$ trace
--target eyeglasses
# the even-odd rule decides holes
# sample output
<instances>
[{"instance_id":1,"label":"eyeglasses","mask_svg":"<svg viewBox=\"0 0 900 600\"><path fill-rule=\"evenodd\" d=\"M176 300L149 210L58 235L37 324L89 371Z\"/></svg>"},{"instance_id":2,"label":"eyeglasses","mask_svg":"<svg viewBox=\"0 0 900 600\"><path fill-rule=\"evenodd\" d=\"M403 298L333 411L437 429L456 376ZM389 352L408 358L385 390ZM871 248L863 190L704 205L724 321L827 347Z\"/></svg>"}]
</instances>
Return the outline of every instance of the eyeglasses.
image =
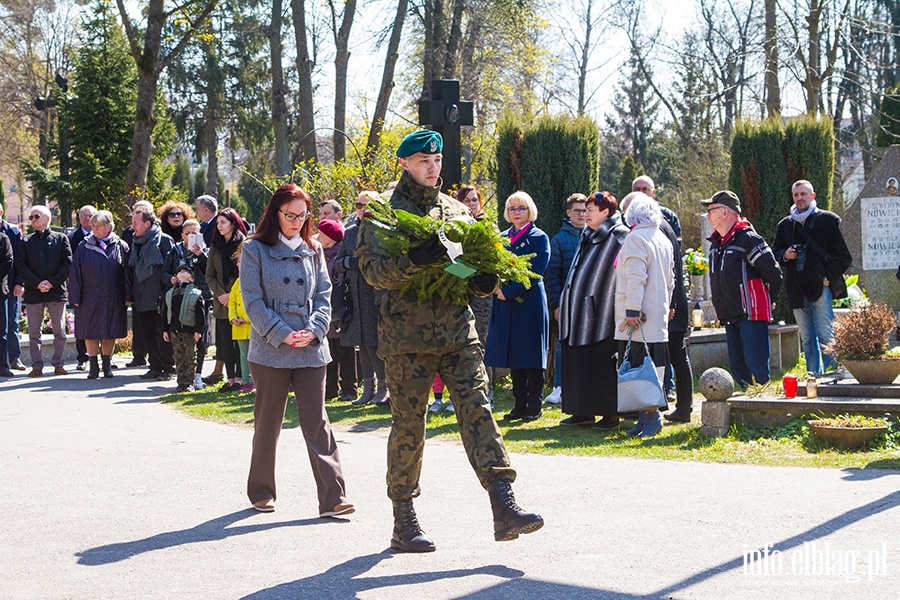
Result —
<instances>
[{"instance_id":1,"label":"eyeglasses","mask_svg":"<svg viewBox=\"0 0 900 600\"><path fill-rule=\"evenodd\" d=\"M181 212L177 212L173 211L168 213L167 217L171 218L174 217L183 217L185 213Z\"/></svg>"},{"instance_id":2,"label":"eyeglasses","mask_svg":"<svg viewBox=\"0 0 900 600\"><path fill-rule=\"evenodd\" d=\"M585 214L587 213L587 209L586 208L584 209L571 209L574 214Z\"/></svg>"},{"instance_id":3,"label":"eyeglasses","mask_svg":"<svg viewBox=\"0 0 900 600\"><path fill-rule=\"evenodd\" d=\"M28 219L34 221L32 220L37 220L43 218L44 218L45 215L41 214L31 214L33 215L29 215Z\"/></svg>"},{"instance_id":4,"label":"eyeglasses","mask_svg":"<svg viewBox=\"0 0 900 600\"><path fill-rule=\"evenodd\" d=\"M355 204L355 208L358 210L363 209L367 206L366 205L365 203L356 202Z\"/></svg>"},{"instance_id":5,"label":"eyeglasses","mask_svg":"<svg viewBox=\"0 0 900 600\"><path fill-rule=\"evenodd\" d=\"M713 207L706 210L708 216L710 214L714 211L720 209L724 209L728 207L722 206L715 206L717 207Z\"/></svg>"},{"instance_id":6,"label":"eyeglasses","mask_svg":"<svg viewBox=\"0 0 900 600\"><path fill-rule=\"evenodd\" d=\"M641 186L639 187L634 187L632 191L635 192L641 192L647 194L648 194L654 189L647 186Z\"/></svg>"},{"instance_id":7,"label":"eyeglasses","mask_svg":"<svg viewBox=\"0 0 900 600\"><path fill-rule=\"evenodd\" d=\"M305 221L308 217L308 213L297 214L289 212L283 211L279 209L279 211L284 217L288 221L293 222L298 220L301 221Z\"/></svg>"},{"instance_id":8,"label":"eyeglasses","mask_svg":"<svg viewBox=\"0 0 900 600\"><path fill-rule=\"evenodd\" d=\"M528 207L522 206L516 206L514 207L509 207L508 210L511 213L517 213L524 212L529 210Z\"/></svg>"}]
</instances>

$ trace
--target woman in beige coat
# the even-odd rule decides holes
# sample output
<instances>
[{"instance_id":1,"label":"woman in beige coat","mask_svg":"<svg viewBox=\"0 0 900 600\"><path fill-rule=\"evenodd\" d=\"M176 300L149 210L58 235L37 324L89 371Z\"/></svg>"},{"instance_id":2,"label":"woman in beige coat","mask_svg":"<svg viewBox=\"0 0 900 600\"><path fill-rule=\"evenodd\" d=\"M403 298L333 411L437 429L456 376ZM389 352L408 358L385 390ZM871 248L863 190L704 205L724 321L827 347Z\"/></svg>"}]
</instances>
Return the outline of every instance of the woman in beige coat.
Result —
<instances>
[{"instance_id":1,"label":"woman in beige coat","mask_svg":"<svg viewBox=\"0 0 900 600\"><path fill-rule=\"evenodd\" d=\"M636 192L624 197L622 204L625 214L625 223L632 230L626 237L616 262L616 287L615 320L617 324L615 338L618 342L620 364L624 360L627 341L631 335L634 342L627 357L632 365L641 364L646 353L644 341L649 347L650 355L661 381L667 363L668 321L671 317L670 302L674 288L673 261L673 250L669 241L659 229L662 215L656 200L642 193ZM662 416L656 408L640 413L638 424L627 433L643 437L653 436L662 429Z\"/></svg>"}]
</instances>

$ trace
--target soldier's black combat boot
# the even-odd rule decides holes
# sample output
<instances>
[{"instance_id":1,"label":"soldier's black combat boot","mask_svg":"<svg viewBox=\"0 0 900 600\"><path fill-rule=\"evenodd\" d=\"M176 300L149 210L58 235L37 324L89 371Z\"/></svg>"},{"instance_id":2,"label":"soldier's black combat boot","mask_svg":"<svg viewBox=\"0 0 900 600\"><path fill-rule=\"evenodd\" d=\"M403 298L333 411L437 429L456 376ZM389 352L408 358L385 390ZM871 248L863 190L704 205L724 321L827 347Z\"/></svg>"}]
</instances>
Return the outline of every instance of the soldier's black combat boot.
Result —
<instances>
[{"instance_id":1,"label":"soldier's black combat boot","mask_svg":"<svg viewBox=\"0 0 900 600\"><path fill-rule=\"evenodd\" d=\"M494 519L495 541L507 541L516 539L521 534L535 532L542 527L544 522L540 515L526 512L517 505L509 481L497 480L490 484L488 488Z\"/></svg>"},{"instance_id":2,"label":"soldier's black combat boot","mask_svg":"<svg viewBox=\"0 0 900 600\"><path fill-rule=\"evenodd\" d=\"M435 545L423 532L418 522L413 506L413 499L393 500L394 527L391 542L391 548L396 551L403 552L419 553L436 551Z\"/></svg>"},{"instance_id":3,"label":"soldier's black combat boot","mask_svg":"<svg viewBox=\"0 0 900 600\"><path fill-rule=\"evenodd\" d=\"M89 359L89 366L88 379L95 379L99 378L100 370L97 356L90 356Z\"/></svg>"},{"instance_id":4,"label":"soldier's black combat boot","mask_svg":"<svg viewBox=\"0 0 900 600\"><path fill-rule=\"evenodd\" d=\"M112 378L114 375L112 369L111 360L111 356L101 355L102 361L103 374L104 378Z\"/></svg>"}]
</instances>

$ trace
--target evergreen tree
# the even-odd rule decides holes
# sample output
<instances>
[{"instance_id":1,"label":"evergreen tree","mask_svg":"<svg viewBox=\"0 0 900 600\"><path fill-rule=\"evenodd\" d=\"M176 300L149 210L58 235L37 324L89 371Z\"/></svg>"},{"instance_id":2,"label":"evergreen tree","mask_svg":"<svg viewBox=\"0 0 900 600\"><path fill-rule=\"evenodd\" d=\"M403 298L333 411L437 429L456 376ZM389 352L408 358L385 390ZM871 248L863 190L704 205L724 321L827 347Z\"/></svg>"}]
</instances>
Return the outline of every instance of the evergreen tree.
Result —
<instances>
[{"instance_id":1,"label":"evergreen tree","mask_svg":"<svg viewBox=\"0 0 900 600\"><path fill-rule=\"evenodd\" d=\"M87 203L116 212L122 211L132 141L137 93L137 71L129 52L126 40L109 3L99 0L92 5L83 29L81 44L74 61L74 78L72 94L60 100L60 121L69 143L69 189L64 198L63 209L75 209ZM156 202L166 200L166 183L171 172L164 161L174 145L174 130L168 117L164 97L157 97L157 122L153 133L154 151L151 157L147 187Z\"/></svg>"},{"instance_id":2,"label":"evergreen tree","mask_svg":"<svg viewBox=\"0 0 900 600\"><path fill-rule=\"evenodd\" d=\"M875 145L879 147L886 147L891 145L900 143L900 83L887 89L882 99L878 120L879 126L875 138Z\"/></svg>"},{"instance_id":3,"label":"evergreen tree","mask_svg":"<svg viewBox=\"0 0 900 600\"><path fill-rule=\"evenodd\" d=\"M85 204L92 204L102 209L118 209L117 201L124 195L133 131L137 76L136 69L129 53L127 43L108 2L98 1L93 4L83 28L81 44L74 61L73 95L60 100L60 120L69 141L71 195L69 199L69 208L76 208Z\"/></svg>"},{"instance_id":4,"label":"evergreen tree","mask_svg":"<svg viewBox=\"0 0 900 600\"><path fill-rule=\"evenodd\" d=\"M629 154L624 159L621 166L621 173L618 180L617 192L619 201L632 191L632 183L637 177L644 174L641 165L636 163L633 156Z\"/></svg>"}]
</instances>

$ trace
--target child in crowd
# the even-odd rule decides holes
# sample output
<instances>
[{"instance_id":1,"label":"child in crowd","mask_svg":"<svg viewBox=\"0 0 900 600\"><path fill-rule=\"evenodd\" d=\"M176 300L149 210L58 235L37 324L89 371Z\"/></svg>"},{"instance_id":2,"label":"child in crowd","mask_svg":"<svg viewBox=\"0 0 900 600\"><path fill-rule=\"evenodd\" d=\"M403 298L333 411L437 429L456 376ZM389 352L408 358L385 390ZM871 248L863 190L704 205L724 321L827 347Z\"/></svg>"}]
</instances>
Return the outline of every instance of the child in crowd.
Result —
<instances>
[{"instance_id":1,"label":"child in crowd","mask_svg":"<svg viewBox=\"0 0 900 600\"><path fill-rule=\"evenodd\" d=\"M163 317L163 339L172 344L177 378L176 393L195 391L194 385L196 361L196 344L201 338L206 328L206 303L201 291L193 282L194 278L191 267L187 265L179 265L175 272L176 283L165 295L165 305Z\"/></svg>"},{"instance_id":2,"label":"child in crowd","mask_svg":"<svg viewBox=\"0 0 900 600\"><path fill-rule=\"evenodd\" d=\"M205 274L208 258L208 248L203 244L199 222L194 219L189 219L184 222L181 231L181 240L174 246L165 260L164 269L170 280L171 286L176 284L175 270L182 265L187 265L191 267L195 286L201 290L207 308L213 295L205 281ZM208 325L206 331L196 343L196 367L193 385L195 390L203 389L205 385L200 378L208 344ZM192 245L190 235L198 236Z\"/></svg>"},{"instance_id":3,"label":"child in crowd","mask_svg":"<svg viewBox=\"0 0 900 600\"><path fill-rule=\"evenodd\" d=\"M435 399L428 411L430 414L439 413L444 410L450 413L454 413L454 407L451 400L448 397L448 401L445 405L442 400L445 387L440 375L436 374L432 387L432 391Z\"/></svg>"},{"instance_id":4,"label":"child in crowd","mask_svg":"<svg viewBox=\"0 0 900 600\"><path fill-rule=\"evenodd\" d=\"M237 391L241 393L255 392L255 388L248 363L249 339L252 328L244 306L240 286L240 278L238 277L230 292L228 304L228 316L232 326L232 339L237 342L240 353L240 362L242 378L242 384ZM240 261L242 245L235 252L235 263L240 267Z\"/></svg>"}]
</instances>

